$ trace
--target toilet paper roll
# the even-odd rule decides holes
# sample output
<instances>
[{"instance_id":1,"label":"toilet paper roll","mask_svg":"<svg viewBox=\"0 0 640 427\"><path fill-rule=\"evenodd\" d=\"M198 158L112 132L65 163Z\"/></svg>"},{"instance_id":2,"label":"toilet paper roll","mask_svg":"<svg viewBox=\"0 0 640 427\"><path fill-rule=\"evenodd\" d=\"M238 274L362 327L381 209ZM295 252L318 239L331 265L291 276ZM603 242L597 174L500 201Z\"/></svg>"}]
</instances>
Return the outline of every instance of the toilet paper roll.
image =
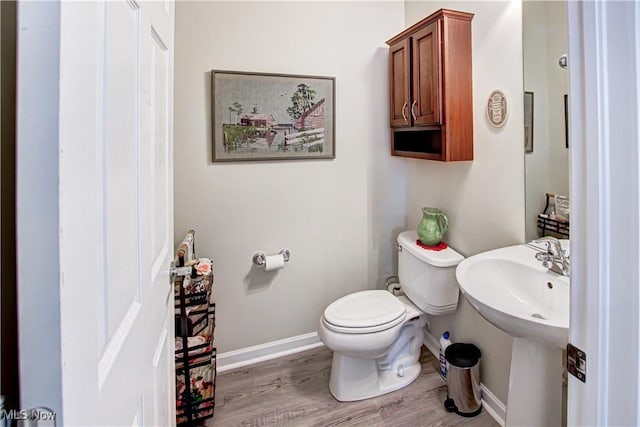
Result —
<instances>
[{"instance_id":1,"label":"toilet paper roll","mask_svg":"<svg viewBox=\"0 0 640 427\"><path fill-rule=\"evenodd\" d=\"M277 254L279 255L274 255L266 256L265 259L265 271L270 271L277 270L283 268L285 263L284 258L282 254Z\"/></svg>"}]
</instances>

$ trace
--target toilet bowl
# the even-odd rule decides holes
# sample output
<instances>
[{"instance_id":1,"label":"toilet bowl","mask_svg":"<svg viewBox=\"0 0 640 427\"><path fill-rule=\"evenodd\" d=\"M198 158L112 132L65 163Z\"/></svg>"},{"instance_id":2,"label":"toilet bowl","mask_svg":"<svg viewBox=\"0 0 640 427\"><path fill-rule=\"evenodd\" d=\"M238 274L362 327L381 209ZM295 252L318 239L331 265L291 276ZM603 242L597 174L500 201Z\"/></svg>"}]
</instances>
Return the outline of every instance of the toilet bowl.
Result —
<instances>
[{"instance_id":1,"label":"toilet bowl","mask_svg":"<svg viewBox=\"0 0 640 427\"><path fill-rule=\"evenodd\" d=\"M320 339L333 351L332 371L329 385L331 393L340 401L362 400L399 389L411 383L420 373L419 357L423 339L422 329L426 323L426 315L419 310L404 296L397 297L385 290L371 290L354 293L336 301L326 309L321 321L319 332Z\"/></svg>"},{"instance_id":2,"label":"toilet bowl","mask_svg":"<svg viewBox=\"0 0 640 427\"><path fill-rule=\"evenodd\" d=\"M464 258L451 248L437 252L424 249L416 245L417 237L416 231L407 231L398 235L399 279L405 296L396 296L385 290L366 290L344 296L327 306L321 318L318 333L322 342L333 351L333 356L329 388L334 397L341 402L367 399L399 389L413 382L421 370L419 359L423 340L423 329L427 321L427 314L438 315L453 312L457 306L458 287L455 277L455 267Z\"/></svg>"}]
</instances>

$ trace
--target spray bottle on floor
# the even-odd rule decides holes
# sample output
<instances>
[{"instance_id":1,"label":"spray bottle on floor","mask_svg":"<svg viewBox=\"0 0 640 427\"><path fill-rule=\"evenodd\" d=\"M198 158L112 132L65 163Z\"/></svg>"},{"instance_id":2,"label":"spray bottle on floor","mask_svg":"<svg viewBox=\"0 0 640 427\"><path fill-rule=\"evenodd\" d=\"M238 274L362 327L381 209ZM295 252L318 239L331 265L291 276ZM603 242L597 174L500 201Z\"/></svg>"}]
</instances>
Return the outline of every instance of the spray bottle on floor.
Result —
<instances>
[{"instance_id":1,"label":"spray bottle on floor","mask_svg":"<svg viewBox=\"0 0 640 427\"><path fill-rule=\"evenodd\" d=\"M452 344L451 340L449 339L450 335L448 331L445 331L442 335L440 339L439 363L440 367L440 374L442 378L446 381L447 377L447 362L445 356L445 351L448 346Z\"/></svg>"}]
</instances>

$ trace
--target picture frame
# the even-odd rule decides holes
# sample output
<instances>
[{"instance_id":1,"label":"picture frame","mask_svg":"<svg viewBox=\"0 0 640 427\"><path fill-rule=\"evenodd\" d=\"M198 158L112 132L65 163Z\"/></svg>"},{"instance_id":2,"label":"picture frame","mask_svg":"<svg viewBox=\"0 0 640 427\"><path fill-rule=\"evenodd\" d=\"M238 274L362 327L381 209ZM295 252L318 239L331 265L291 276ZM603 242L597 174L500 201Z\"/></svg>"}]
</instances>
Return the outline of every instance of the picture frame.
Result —
<instances>
[{"instance_id":1,"label":"picture frame","mask_svg":"<svg viewBox=\"0 0 640 427\"><path fill-rule=\"evenodd\" d=\"M212 107L212 162L324 159L335 159L335 77L211 70Z\"/></svg>"},{"instance_id":2,"label":"picture frame","mask_svg":"<svg viewBox=\"0 0 640 427\"><path fill-rule=\"evenodd\" d=\"M524 139L525 153L533 153L534 121L534 92L524 91Z\"/></svg>"}]
</instances>

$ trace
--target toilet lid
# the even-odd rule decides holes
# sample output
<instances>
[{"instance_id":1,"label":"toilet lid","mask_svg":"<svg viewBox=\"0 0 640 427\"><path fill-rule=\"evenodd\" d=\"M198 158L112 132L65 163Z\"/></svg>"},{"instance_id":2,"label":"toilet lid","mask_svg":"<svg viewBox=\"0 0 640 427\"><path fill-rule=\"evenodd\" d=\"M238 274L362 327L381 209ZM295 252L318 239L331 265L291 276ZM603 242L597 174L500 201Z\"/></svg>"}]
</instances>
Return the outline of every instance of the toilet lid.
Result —
<instances>
[{"instance_id":1,"label":"toilet lid","mask_svg":"<svg viewBox=\"0 0 640 427\"><path fill-rule=\"evenodd\" d=\"M343 297L335 301L326 308L324 312L324 320L330 324L342 328L359 328L368 329L372 327L394 325L402 321L406 316L406 307L392 294L385 290L369 290L354 293Z\"/></svg>"}]
</instances>

